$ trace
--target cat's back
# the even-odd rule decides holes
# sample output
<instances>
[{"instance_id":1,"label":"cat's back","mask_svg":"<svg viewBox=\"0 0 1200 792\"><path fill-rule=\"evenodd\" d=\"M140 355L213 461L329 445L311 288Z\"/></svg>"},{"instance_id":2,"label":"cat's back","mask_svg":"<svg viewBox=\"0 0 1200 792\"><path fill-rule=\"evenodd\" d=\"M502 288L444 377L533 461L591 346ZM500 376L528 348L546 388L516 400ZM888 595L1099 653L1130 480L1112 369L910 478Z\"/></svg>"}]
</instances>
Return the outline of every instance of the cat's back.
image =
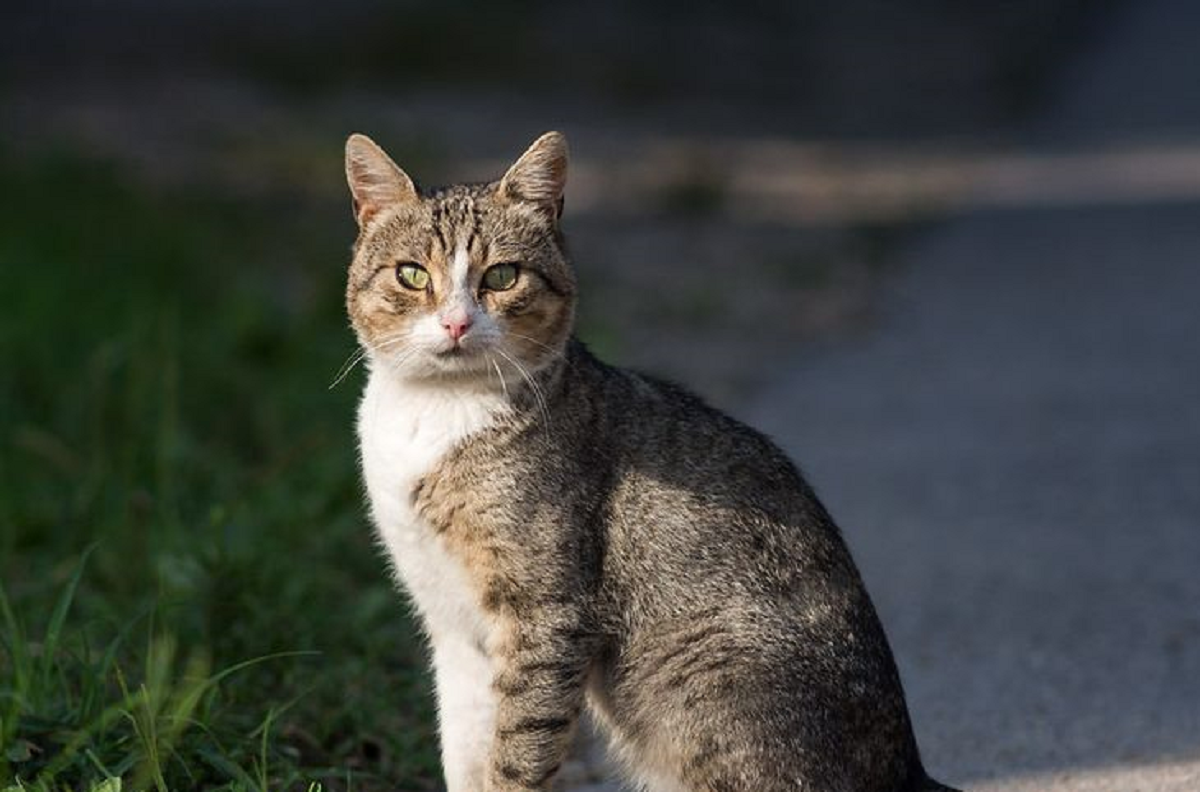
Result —
<instances>
[{"instance_id":1,"label":"cat's back","mask_svg":"<svg viewBox=\"0 0 1200 792\"><path fill-rule=\"evenodd\" d=\"M682 481L690 476L703 477L716 473L739 473L768 475L767 484L800 481L798 473L784 452L763 434L708 404L694 393L678 385L640 371L613 366L601 362L582 345L574 343L570 355L575 408L586 402L586 412L597 414L607 451L620 456L625 464L652 471L660 477Z\"/></svg>"},{"instance_id":2,"label":"cat's back","mask_svg":"<svg viewBox=\"0 0 1200 792\"><path fill-rule=\"evenodd\" d=\"M656 519L644 521L645 530L682 531L688 540L698 538L691 533L720 527L720 541L726 552L743 543L758 545L763 536L752 529L769 527L790 535L796 550L830 543L840 546L838 531L791 459L765 435L715 408L682 387L636 371L607 366L592 359L592 400L602 403L604 440L597 451L614 460L613 482L617 507L628 510L653 510Z\"/></svg>"},{"instance_id":3,"label":"cat's back","mask_svg":"<svg viewBox=\"0 0 1200 792\"><path fill-rule=\"evenodd\" d=\"M765 604L769 619L785 630L792 620L807 618L806 603L816 600L836 602L842 613L830 613L831 619L854 619L870 608L856 568L835 524L789 457L766 436L714 408L683 388L647 375L601 364L584 351L582 361L577 412L591 414L591 424L574 433L580 455L595 462L593 476L607 475L604 534L609 585L614 589L613 598L652 620L657 612L676 613L686 609L687 602L716 602L757 611Z\"/></svg>"}]
</instances>

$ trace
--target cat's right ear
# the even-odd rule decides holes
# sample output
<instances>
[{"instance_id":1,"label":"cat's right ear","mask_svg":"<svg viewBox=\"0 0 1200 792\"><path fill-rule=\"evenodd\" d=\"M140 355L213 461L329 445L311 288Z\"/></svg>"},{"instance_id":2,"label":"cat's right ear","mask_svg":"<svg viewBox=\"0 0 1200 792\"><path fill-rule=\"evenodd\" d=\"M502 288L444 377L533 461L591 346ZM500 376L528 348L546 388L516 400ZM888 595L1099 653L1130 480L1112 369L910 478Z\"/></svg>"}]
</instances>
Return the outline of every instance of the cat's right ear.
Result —
<instances>
[{"instance_id":1,"label":"cat's right ear","mask_svg":"<svg viewBox=\"0 0 1200 792\"><path fill-rule=\"evenodd\" d=\"M385 152L367 136L356 133L347 138L345 153L345 165L347 180L352 195L355 217L360 227L364 227L371 217L388 207L418 200L418 194L413 182L405 172L391 160Z\"/></svg>"}]
</instances>

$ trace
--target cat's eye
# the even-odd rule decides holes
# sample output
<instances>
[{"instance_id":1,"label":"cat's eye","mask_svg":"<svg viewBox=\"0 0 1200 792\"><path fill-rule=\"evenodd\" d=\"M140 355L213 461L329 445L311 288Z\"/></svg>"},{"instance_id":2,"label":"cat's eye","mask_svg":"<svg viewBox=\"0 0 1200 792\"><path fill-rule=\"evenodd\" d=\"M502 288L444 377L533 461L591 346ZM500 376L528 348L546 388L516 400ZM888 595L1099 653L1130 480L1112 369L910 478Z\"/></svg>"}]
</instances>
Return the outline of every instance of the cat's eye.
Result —
<instances>
[{"instance_id":1,"label":"cat's eye","mask_svg":"<svg viewBox=\"0 0 1200 792\"><path fill-rule=\"evenodd\" d=\"M414 290L423 290L428 287L430 278L428 271L416 263L410 262L403 262L397 266L396 274L398 280L404 287Z\"/></svg>"},{"instance_id":2,"label":"cat's eye","mask_svg":"<svg viewBox=\"0 0 1200 792\"><path fill-rule=\"evenodd\" d=\"M517 279L518 271L517 265L512 263L502 263L491 266L483 275L482 284L485 289L492 291L504 291L512 288Z\"/></svg>"}]
</instances>

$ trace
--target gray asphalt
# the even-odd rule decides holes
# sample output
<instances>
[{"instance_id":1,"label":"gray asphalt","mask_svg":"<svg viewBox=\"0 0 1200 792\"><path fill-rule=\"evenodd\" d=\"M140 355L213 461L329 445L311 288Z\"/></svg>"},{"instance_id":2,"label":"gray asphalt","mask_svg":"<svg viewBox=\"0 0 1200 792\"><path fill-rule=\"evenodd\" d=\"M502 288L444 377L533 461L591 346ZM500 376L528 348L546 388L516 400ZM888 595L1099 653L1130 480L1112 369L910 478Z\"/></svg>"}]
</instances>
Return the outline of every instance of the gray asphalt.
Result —
<instances>
[{"instance_id":1,"label":"gray asphalt","mask_svg":"<svg viewBox=\"0 0 1200 792\"><path fill-rule=\"evenodd\" d=\"M894 643L926 763L938 778L979 790L1200 790L1200 201L1134 205L1116 200L1103 206L1018 209L960 218L932 231L909 251L900 273L884 290L880 322L861 336L800 353L745 415L793 453L843 528ZM1072 146L1096 141L1200 140L1200 5L1165 0L1127 5L1066 72L1052 107L1029 131L1030 145Z\"/></svg>"}]
</instances>

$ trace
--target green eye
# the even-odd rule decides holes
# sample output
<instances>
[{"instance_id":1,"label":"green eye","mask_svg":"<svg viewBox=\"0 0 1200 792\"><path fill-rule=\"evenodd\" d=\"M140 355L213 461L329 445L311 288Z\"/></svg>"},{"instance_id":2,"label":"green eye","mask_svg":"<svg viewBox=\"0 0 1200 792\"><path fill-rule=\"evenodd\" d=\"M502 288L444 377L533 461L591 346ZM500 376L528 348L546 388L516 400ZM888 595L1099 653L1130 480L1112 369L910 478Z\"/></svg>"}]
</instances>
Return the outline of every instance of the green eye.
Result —
<instances>
[{"instance_id":1,"label":"green eye","mask_svg":"<svg viewBox=\"0 0 1200 792\"><path fill-rule=\"evenodd\" d=\"M410 262L400 264L397 268L397 279L404 287L414 290L422 290L426 289L429 283L429 274L424 268L417 264Z\"/></svg>"},{"instance_id":2,"label":"green eye","mask_svg":"<svg viewBox=\"0 0 1200 792\"><path fill-rule=\"evenodd\" d=\"M517 265L510 263L495 264L485 271L482 281L484 288L493 291L503 291L512 288L516 281L518 273Z\"/></svg>"}]
</instances>

